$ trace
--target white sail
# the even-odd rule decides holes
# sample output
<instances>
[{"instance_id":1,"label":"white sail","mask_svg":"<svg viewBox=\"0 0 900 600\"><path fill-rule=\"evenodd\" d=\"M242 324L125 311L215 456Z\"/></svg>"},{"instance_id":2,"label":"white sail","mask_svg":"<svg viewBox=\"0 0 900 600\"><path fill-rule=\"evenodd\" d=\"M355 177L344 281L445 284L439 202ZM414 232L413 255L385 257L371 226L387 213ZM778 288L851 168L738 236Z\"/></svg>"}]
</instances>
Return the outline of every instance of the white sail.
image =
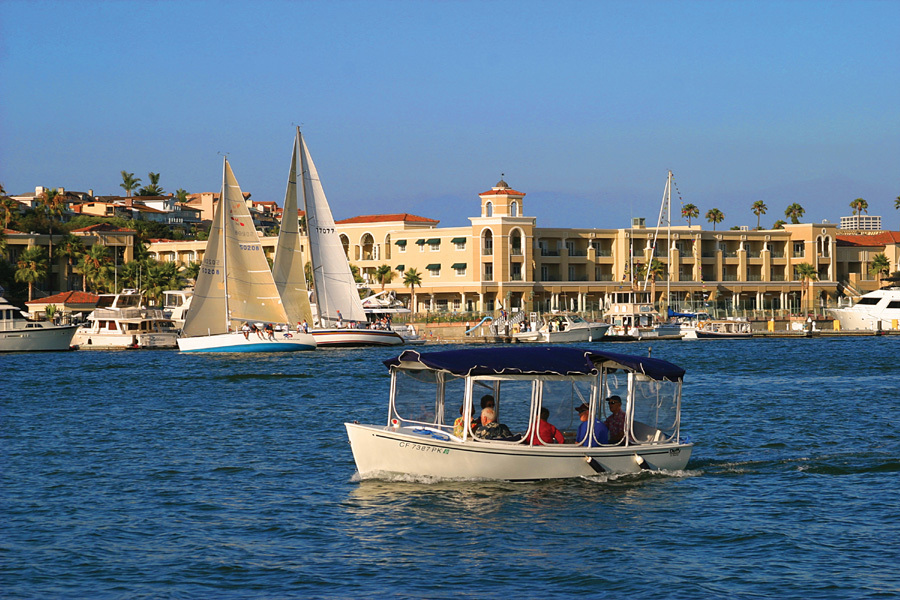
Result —
<instances>
[{"instance_id":1,"label":"white sail","mask_svg":"<svg viewBox=\"0 0 900 600\"><path fill-rule=\"evenodd\" d=\"M298 193L300 189L297 184L298 157L300 142L299 127L294 145L275 257L273 267L273 276L290 323L295 324L305 319L312 325L312 316L305 276L304 264L302 259L298 215Z\"/></svg>"},{"instance_id":2,"label":"white sail","mask_svg":"<svg viewBox=\"0 0 900 600\"><path fill-rule=\"evenodd\" d=\"M287 323L287 317L240 187L226 158L224 162L223 187L200 272L197 279L192 306L185 321L183 332L186 337L226 333L232 320Z\"/></svg>"},{"instance_id":3,"label":"white sail","mask_svg":"<svg viewBox=\"0 0 900 600\"><path fill-rule=\"evenodd\" d=\"M366 321L366 317L346 255L335 226L334 220L316 169L304 139L298 130L298 140L300 148L300 162L302 178L302 192L304 200L318 314L323 326L336 322L338 310L344 320Z\"/></svg>"}]
</instances>

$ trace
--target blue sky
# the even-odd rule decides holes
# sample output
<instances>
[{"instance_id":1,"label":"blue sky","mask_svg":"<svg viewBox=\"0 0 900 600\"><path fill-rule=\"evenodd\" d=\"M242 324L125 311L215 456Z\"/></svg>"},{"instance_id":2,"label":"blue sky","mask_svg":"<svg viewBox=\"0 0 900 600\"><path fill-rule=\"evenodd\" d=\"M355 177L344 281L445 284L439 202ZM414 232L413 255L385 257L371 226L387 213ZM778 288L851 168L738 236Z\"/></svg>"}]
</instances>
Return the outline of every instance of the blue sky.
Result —
<instances>
[{"instance_id":1,"label":"blue sky","mask_svg":"<svg viewBox=\"0 0 900 600\"><path fill-rule=\"evenodd\" d=\"M39 185L106 194L122 193L120 172L159 172L165 190L219 191L222 152L227 152L242 188L256 199L282 202L295 124L301 124L336 217L405 211L441 220L443 225L465 225L478 211L478 196L501 177L526 195L524 212L546 227L626 227L633 215L655 222L668 168L674 171L682 202L725 212L723 227L756 224L749 205L762 198L769 207L762 224L771 225L793 201L807 209L805 221L838 220L857 196L868 200L871 215L883 215L887 227L898 228L900 213L893 207L900 185L900 2L379 2L59 2L0 0L0 179L9 193L24 193Z\"/></svg>"}]
</instances>

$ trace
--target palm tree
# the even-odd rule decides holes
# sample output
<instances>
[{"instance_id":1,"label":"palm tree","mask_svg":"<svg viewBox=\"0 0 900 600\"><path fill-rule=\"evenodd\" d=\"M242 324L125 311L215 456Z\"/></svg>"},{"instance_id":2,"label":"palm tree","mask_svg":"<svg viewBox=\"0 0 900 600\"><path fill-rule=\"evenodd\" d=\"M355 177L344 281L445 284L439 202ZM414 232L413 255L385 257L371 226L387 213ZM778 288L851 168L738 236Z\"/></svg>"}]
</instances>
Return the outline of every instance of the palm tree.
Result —
<instances>
[{"instance_id":1,"label":"palm tree","mask_svg":"<svg viewBox=\"0 0 900 600\"><path fill-rule=\"evenodd\" d=\"M187 264L182 272L183 277L187 279L195 282L200 272L201 264L199 261L192 261Z\"/></svg>"},{"instance_id":2,"label":"palm tree","mask_svg":"<svg viewBox=\"0 0 900 600\"><path fill-rule=\"evenodd\" d=\"M177 198L178 202L183 203L187 202L189 193L185 190L180 188L175 192L175 197Z\"/></svg>"},{"instance_id":3,"label":"palm tree","mask_svg":"<svg viewBox=\"0 0 900 600\"><path fill-rule=\"evenodd\" d=\"M869 268L869 273L873 275L880 275L880 279L884 279L884 277L888 276L890 272L890 261L884 253L878 253L872 257L871 264Z\"/></svg>"},{"instance_id":4,"label":"palm tree","mask_svg":"<svg viewBox=\"0 0 900 600\"><path fill-rule=\"evenodd\" d=\"M783 225L787 223L783 220L779 219L777 220L776 220L772 227L773 230L782 229L783 229Z\"/></svg>"},{"instance_id":5,"label":"palm tree","mask_svg":"<svg viewBox=\"0 0 900 600\"><path fill-rule=\"evenodd\" d=\"M785 211L785 216L791 219L791 224L798 224L800 218L804 215L805 211L802 206L797 203L793 203L787 207Z\"/></svg>"},{"instance_id":6,"label":"palm tree","mask_svg":"<svg viewBox=\"0 0 900 600\"><path fill-rule=\"evenodd\" d=\"M57 188L52 189L45 189L42 194L40 201L44 212L48 218L49 240L49 256L52 261L53 253L53 229L54 217L57 219L61 218L65 205L64 197L60 196Z\"/></svg>"},{"instance_id":7,"label":"palm tree","mask_svg":"<svg viewBox=\"0 0 900 600\"><path fill-rule=\"evenodd\" d=\"M760 222L760 217L762 214L766 214L767 208L766 204L762 200L758 200L753 203L752 207L752 211L757 217L757 230L761 229Z\"/></svg>"},{"instance_id":8,"label":"palm tree","mask_svg":"<svg viewBox=\"0 0 900 600\"><path fill-rule=\"evenodd\" d=\"M421 274L418 273L415 268L411 268L405 272L403 281L404 285L410 287L411 293L411 304L410 308L414 309L416 305L415 286L421 286L422 282Z\"/></svg>"},{"instance_id":9,"label":"palm tree","mask_svg":"<svg viewBox=\"0 0 900 600\"><path fill-rule=\"evenodd\" d=\"M148 299L158 304L161 303L164 291L176 289L181 289L184 281L179 271L175 262L170 262L150 260L148 263L148 267L146 279L143 283L143 290Z\"/></svg>"},{"instance_id":10,"label":"palm tree","mask_svg":"<svg viewBox=\"0 0 900 600\"><path fill-rule=\"evenodd\" d=\"M83 274L83 291L87 291L87 287L90 282L92 289L99 290L101 285L107 281L113 269L112 262L109 255L109 248L100 244L94 244L81 256L77 268Z\"/></svg>"},{"instance_id":11,"label":"palm tree","mask_svg":"<svg viewBox=\"0 0 900 600\"><path fill-rule=\"evenodd\" d=\"M134 177L134 173L130 173L123 170L121 174L123 181L120 185L126 192L126 196L129 197L132 195L133 190L137 189L140 185L141 179Z\"/></svg>"},{"instance_id":12,"label":"palm tree","mask_svg":"<svg viewBox=\"0 0 900 600\"><path fill-rule=\"evenodd\" d=\"M818 273L816 267L809 263L804 262L797 265L796 268L796 273L799 280L803 283L807 283L809 288L806 292L807 300L806 304L807 310L811 307L812 295L811 291L812 286L812 282L818 280Z\"/></svg>"},{"instance_id":13,"label":"palm tree","mask_svg":"<svg viewBox=\"0 0 900 600\"><path fill-rule=\"evenodd\" d=\"M70 277L72 268L78 261L81 256L85 251L81 238L70 233L68 233L57 247L57 256L66 259L66 280L68 281Z\"/></svg>"},{"instance_id":14,"label":"palm tree","mask_svg":"<svg viewBox=\"0 0 900 600\"><path fill-rule=\"evenodd\" d=\"M715 232L715 227L717 223L721 223L724 219L724 213L717 208L713 208L706 212L706 217L707 221L713 223L713 229Z\"/></svg>"},{"instance_id":15,"label":"palm tree","mask_svg":"<svg viewBox=\"0 0 900 600\"><path fill-rule=\"evenodd\" d=\"M858 198L850 202L850 206L853 210L853 214L860 217L863 212L867 213L868 206L867 201L862 198Z\"/></svg>"},{"instance_id":16,"label":"palm tree","mask_svg":"<svg viewBox=\"0 0 900 600\"><path fill-rule=\"evenodd\" d=\"M681 213L682 217L688 220L689 228L691 225L691 220L694 218L699 218L699 208L692 204L687 204L682 206Z\"/></svg>"},{"instance_id":17,"label":"palm tree","mask_svg":"<svg viewBox=\"0 0 900 600\"><path fill-rule=\"evenodd\" d=\"M28 284L28 301L30 302L33 297L33 285L46 277L49 270L49 261L46 251L41 247L33 246L22 252L17 262L17 269L15 273L15 281L22 282Z\"/></svg>"},{"instance_id":18,"label":"palm tree","mask_svg":"<svg viewBox=\"0 0 900 600\"><path fill-rule=\"evenodd\" d=\"M159 184L160 174L151 172L148 175L150 180L150 184L141 188L136 195L140 196L160 196L164 194L164 190Z\"/></svg>"},{"instance_id":19,"label":"palm tree","mask_svg":"<svg viewBox=\"0 0 900 600\"><path fill-rule=\"evenodd\" d=\"M895 209L900 210L900 196L896 196L898 197L895 200Z\"/></svg>"},{"instance_id":20,"label":"palm tree","mask_svg":"<svg viewBox=\"0 0 900 600\"><path fill-rule=\"evenodd\" d=\"M394 272L389 265L383 264L376 268L374 273L376 281L381 284L381 291L384 291L386 284L390 283L394 276Z\"/></svg>"},{"instance_id":21,"label":"palm tree","mask_svg":"<svg viewBox=\"0 0 900 600\"><path fill-rule=\"evenodd\" d=\"M3 212L4 218L4 228L9 228L9 224L13 214L18 211L21 205L18 202L7 196L4 186L0 183L0 208Z\"/></svg>"}]
</instances>

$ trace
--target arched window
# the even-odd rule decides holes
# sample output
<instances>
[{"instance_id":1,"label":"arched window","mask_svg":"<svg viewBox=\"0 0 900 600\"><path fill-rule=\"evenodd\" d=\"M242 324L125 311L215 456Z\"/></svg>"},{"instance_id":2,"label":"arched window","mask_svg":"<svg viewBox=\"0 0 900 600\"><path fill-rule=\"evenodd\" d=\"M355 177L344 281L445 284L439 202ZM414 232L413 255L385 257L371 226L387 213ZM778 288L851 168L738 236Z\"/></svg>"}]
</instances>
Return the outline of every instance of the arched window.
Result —
<instances>
[{"instance_id":1,"label":"arched window","mask_svg":"<svg viewBox=\"0 0 900 600\"><path fill-rule=\"evenodd\" d=\"M513 256L523 256L522 233L520 229L514 229L510 234L509 241L510 239L510 254Z\"/></svg>"},{"instance_id":2,"label":"arched window","mask_svg":"<svg viewBox=\"0 0 900 600\"><path fill-rule=\"evenodd\" d=\"M384 256L385 260L391 260L391 238L390 234L386 234L384 242Z\"/></svg>"},{"instance_id":3,"label":"arched window","mask_svg":"<svg viewBox=\"0 0 900 600\"><path fill-rule=\"evenodd\" d=\"M493 207L492 202L487 202L485 205L485 217L489 217L493 216Z\"/></svg>"},{"instance_id":4,"label":"arched window","mask_svg":"<svg viewBox=\"0 0 900 600\"><path fill-rule=\"evenodd\" d=\"M362 260L377 260L377 252L375 246L373 235L367 233L362 236L361 243L362 256L361 257Z\"/></svg>"},{"instance_id":5,"label":"arched window","mask_svg":"<svg viewBox=\"0 0 900 600\"><path fill-rule=\"evenodd\" d=\"M344 234L340 234L340 240L348 260L351 260L349 255L350 239Z\"/></svg>"},{"instance_id":6,"label":"arched window","mask_svg":"<svg viewBox=\"0 0 900 600\"><path fill-rule=\"evenodd\" d=\"M493 254L493 240L492 231L489 229L485 229L482 233L482 242L481 247L483 256L489 256Z\"/></svg>"},{"instance_id":7,"label":"arched window","mask_svg":"<svg viewBox=\"0 0 900 600\"><path fill-rule=\"evenodd\" d=\"M518 213L518 203L517 201L513 201L510 206L510 216L515 217L519 216Z\"/></svg>"}]
</instances>

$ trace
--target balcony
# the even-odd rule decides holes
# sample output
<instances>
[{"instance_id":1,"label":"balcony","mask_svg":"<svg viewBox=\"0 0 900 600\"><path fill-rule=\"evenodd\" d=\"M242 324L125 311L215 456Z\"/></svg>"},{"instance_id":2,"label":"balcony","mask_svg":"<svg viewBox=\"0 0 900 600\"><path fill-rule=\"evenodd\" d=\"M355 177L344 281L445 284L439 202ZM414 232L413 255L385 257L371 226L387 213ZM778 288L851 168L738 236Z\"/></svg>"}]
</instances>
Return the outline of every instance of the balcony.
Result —
<instances>
[{"instance_id":1,"label":"balcony","mask_svg":"<svg viewBox=\"0 0 900 600\"><path fill-rule=\"evenodd\" d=\"M611 274L600 274L596 275L596 281L613 281L613 275Z\"/></svg>"},{"instance_id":2,"label":"balcony","mask_svg":"<svg viewBox=\"0 0 900 600\"><path fill-rule=\"evenodd\" d=\"M725 258L736 258L737 256L737 251L735 250L727 250L723 252Z\"/></svg>"},{"instance_id":3,"label":"balcony","mask_svg":"<svg viewBox=\"0 0 900 600\"><path fill-rule=\"evenodd\" d=\"M607 249L595 249L595 256L598 257L611 257L612 255L612 251Z\"/></svg>"},{"instance_id":4,"label":"balcony","mask_svg":"<svg viewBox=\"0 0 900 600\"><path fill-rule=\"evenodd\" d=\"M557 250L552 250L545 248L541 248L541 256L556 257L560 256L560 252Z\"/></svg>"},{"instance_id":5,"label":"balcony","mask_svg":"<svg viewBox=\"0 0 900 600\"><path fill-rule=\"evenodd\" d=\"M772 250L771 253L771 258L776 258L781 259L785 258L785 254L783 250Z\"/></svg>"},{"instance_id":6,"label":"balcony","mask_svg":"<svg viewBox=\"0 0 900 600\"><path fill-rule=\"evenodd\" d=\"M511 250L511 256L522 256L524 255L523 250L521 247L512 247Z\"/></svg>"},{"instance_id":7,"label":"balcony","mask_svg":"<svg viewBox=\"0 0 900 600\"><path fill-rule=\"evenodd\" d=\"M493 254L493 250L492 246L483 246L481 249L481 255L484 256L489 256Z\"/></svg>"},{"instance_id":8,"label":"balcony","mask_svg":"<svg viewBox=\"0 0 900 600\"><path fill-rule=\"evenodd\" d=\"M587 256L587 252L586 250L582 250L570 249L567 254L571 257L585 257Z\"/></svg>"}]
</instances>

